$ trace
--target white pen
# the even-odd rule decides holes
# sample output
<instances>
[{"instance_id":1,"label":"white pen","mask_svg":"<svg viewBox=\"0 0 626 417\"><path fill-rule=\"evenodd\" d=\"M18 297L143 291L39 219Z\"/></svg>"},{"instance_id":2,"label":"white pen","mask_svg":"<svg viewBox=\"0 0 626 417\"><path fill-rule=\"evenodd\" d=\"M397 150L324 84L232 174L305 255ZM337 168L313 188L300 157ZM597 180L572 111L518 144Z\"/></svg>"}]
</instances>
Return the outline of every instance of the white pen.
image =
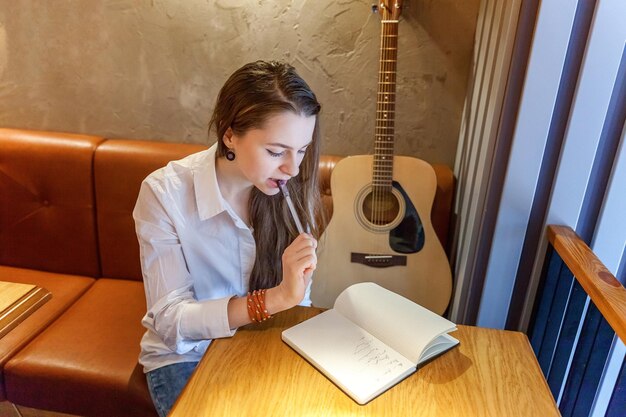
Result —
<instances>
[{"instance_id":1,"label":"white pen","mask_svg":"<svg viewBox=\"0 0 626 417\"><path fill-rule=\"evenodd\" d=\"M278 183L280 189L284 196L293 219L295 223L297 229L300 234L304 233L304 229L296 212L287 187L286 185L286 181L283 180L279 180Z\"/></svg>"}]
</instances>

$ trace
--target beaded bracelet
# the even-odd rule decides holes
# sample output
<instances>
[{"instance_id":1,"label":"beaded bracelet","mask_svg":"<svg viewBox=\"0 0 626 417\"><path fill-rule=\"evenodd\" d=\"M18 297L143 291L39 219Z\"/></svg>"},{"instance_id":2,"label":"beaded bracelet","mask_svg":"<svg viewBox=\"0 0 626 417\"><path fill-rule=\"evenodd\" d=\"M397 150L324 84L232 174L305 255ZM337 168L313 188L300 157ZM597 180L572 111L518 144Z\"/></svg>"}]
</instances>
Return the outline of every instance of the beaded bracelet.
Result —
<instances>
[{"instance_id":1,"label":"beaded bracelet","mask_svg":"<svg viewBox=\"0 0 626 417\"><path fill-rule=\"evenodd\" d=\"M268 312L265 303L266 288L260 290L254 290L252 293L248 292L247 297L247 301L248 315L252 322L259 323L268 319L272 317Z\"/></svg>"}]
</instances>

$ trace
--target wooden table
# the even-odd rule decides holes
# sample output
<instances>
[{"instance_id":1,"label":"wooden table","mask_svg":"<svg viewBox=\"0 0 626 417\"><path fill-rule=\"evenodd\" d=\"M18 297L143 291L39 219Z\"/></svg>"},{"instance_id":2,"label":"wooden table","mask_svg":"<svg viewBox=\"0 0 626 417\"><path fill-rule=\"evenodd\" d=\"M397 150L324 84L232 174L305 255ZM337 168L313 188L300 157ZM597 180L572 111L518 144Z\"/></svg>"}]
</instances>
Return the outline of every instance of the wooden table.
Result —
<instances>
[{"instance_id":1,"label":"wooden table","mask_svg":"<svg viewBox=\"0 0 626 417\"><path fill-rule=\"evenodd\" d=\"M0 339L16 326L44 303L51 298L51 293L44 289L34 285L0 281Z\"/></svg>"},{"instance_id":2,"label":"wooden table","mask_svg":"<svg viewBox=\"0 0 626 417\"><path fill-rule=\"evenodd\" d=\"M560 415L527 338L523 333L465 326L461 326L452 334L461 342L459 346L425 365L409 377L364 406L360 406L344 393L281 340L281 331L323 311L315 308L298 307L279 314L262 325L250 326L240 329L233 338L214 340L171 412L169 416L303 416L312 417L335 416L490 416L498 417L517 416L547 417Z\"/></svg>"}]
</instances>

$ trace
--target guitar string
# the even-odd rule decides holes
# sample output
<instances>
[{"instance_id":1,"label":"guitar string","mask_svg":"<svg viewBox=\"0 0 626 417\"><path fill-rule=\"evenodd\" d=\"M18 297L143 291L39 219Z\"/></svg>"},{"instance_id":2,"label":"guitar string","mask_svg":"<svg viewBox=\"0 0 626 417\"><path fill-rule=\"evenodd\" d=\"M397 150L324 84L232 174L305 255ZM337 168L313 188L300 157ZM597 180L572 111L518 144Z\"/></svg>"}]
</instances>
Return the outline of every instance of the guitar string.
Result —
<instances>
[{"instance_id":1,"label":"guitar string","mask_svg":"<svg viewBox=\"0 0 626 417\"><path fill-rule=\"evenodd\" d=\"M375 226L380 225L380 164L381 158L380 149L376 149L375 170L376 173L375 178L376 181L374 191L374 207L373 220ZM387 27L383 21L382 24L380 60L378 83L379 81L378 90L384 94L384 84L382 84L382 79L386 66L385 51L387 39L386 33ZM382 118L382 113L383 107L381 97L377 97L377 114L376 114L378 130L375 143L379 146L380 136L378 135L382 134L382 127L383 123Z\"/></svg>"},{"instance_id":2,"label":"guitar string","mask_svg":"<svg viewBox=\"0 0 626 417\"><path fill-rule=\"evenodd\" d=\"M373 194L370 214L370 218L375 228L377 224L377 219L378 189L377 182L378 178L377 159L379 158L377 149L376 148L378 137L379 132L380 134L380 122L379 118L380 104L380 99L377 94L376 109L376 130L374 155L373 164L373 178L374 180L372 192ZM380 54L377 91L381 91L380 77L382 75L384 59L383 53L384 49L384 31L385 27L383 22L381 27Z\"/></svg>"},{"instance_id":3,"label":"guitar string","mask_svg":"<svg viewBox=\"0 0 626 417\"><path fill-rule=\"evenodd\" d=\"M375 204L376 204L375 217L377 226L383 224L382 201L384 189L384 184L381 184L381 177L384 178L382 174L384 155L382 148L380 148L382 134L384 134L386 120L382 117L385 115L385 103L384 99L386 91L386 84L384 84L384 79L385 75L389 69L388 56L388 45L389 41L388 24L383 21L383 38L381 41L381 71L379 75L379 91L383 92L383 97L377 97L378 107L377 117L379 121L379 136L377 136L377 140L379 147L377 154L378 158L377 163L377 180Z\"/></svg>"},{"instance_id":4,"label":"guitar string","mask_svg":"<svg viewBox=\"0 0 626 417\"><path fill-rule=\"evenodd\" d=\"M375 162L376 166L376 182L374 204L375 204L374 217L374 225L380 225L381 211L381 194L380 190L381 162L382 158L380 148L375 151L377 157ZM381 58L379 75L378 79L379 85L378 91L384 92L384 84L382 84L382 78L387 68L385 52L386 51L387 37L387 25L382 21L382 30L381 49L380 54ZM383 124L382 115L383 105L380 97L377 97L377 123L379 127L379 134L381 134ZM379 145L380 136L376 136L376 144Z\"/></svg>"},{"instance_id":5,"label":"guitar string","mask_svg":"<svg viewBox=\"0 0 626 417\"><path fill-rule=\"evenodd\" d=\"M381 44L381 62L379 68L379 89L381 93L377 99L377 121L376 152L377 158L375 168L376 174L375 178L376 182L374 187L373 206L371 217L375 225L387 224L388 220L384 215L384 203L387 199L391 200L391 184L389 180L390 175L389 168L393 161L386 160L394 155L389 149L393 144L390 139L393 132L389 116L393 110L396 96L392 94L395 86L395 56L397 37L393 37L397 26L396 22L383 21L383 26ZM388 101L391 94L393 96L392 101Z\"/></svg>"},{"instance_id":6,"label":"guitar string","mask_svg":"<svg viewBox=\"0 0 626 417\"><path fill-rule=\"evenodd\" d=\"M374 150L374 155L372 167L373 182L372 185L372 203L370 206L370 219L374 226L376 225L376 221L374 217L376 200L376 177L377 173L376 166L376 147ZM377 97L376 105L375 134L378 134L379 130L378 110L380 105ZM382 70L382 49L381 49L379 53L380 55L378 73L378 80L380 80L380 74ZM382 48L383 36L382 30L381 33L380 48ZM377 91L380 91L380 84L377 85ZM384 25L380 28L384 30Z\"/></svg>"},{"instance_id":7,"label":"guitar string","mask_svg":"<svg viewBox=\"0 0 626 417\"><path fill-rule=\"evenodd\" d=\"M379 189L378 180L379 172L378 161L380 158L379 151L375 148L374 171L374 179L375 181L373 193L372 219L374 226L378 225L378 207ZM382 26L380 46L381 44L378 80L378 91L382 91L381 77L384 70L384 57L385 35L385 24L381 22ZM377 132L379 135L381 130L380 128L381 124L380 115L381 106L380 97L377 97L377 109L376 116ZM376 145L379 137L377 134L375 143Z\"/></svg>"}]
</instances>

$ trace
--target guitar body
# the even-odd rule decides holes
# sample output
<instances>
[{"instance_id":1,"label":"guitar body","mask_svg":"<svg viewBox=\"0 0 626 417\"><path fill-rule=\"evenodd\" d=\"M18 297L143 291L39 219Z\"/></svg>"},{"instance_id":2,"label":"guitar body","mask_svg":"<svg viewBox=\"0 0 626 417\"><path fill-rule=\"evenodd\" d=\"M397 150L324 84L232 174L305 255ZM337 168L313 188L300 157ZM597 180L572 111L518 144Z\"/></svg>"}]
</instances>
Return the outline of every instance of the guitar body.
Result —
<instances>
[{"instance_id":1,"label":"guitar body","mask_svg":"<svg viewBox=\"0 0 626 417\"><path fill-rule=\"evenodd\" d=\"M451 272L447 257L434 231L430 218L436 187L436 179L434 171L428 163L415 158L400 156L393 156L393 193L384 196L398 201L392 210L393 214L384 220L368 219L369 204L367 196L372 194L372 183L373 155L345 157L334 167L331 179L331 188L334 210L333 215L319 243L317 268L314 274L311 297L314 306L331 308L336 298L344 289L353 284L367 281L376 283L415 302L436 313L443 314L450 300L452 285Z\"/></svg>"}]
</instances>

